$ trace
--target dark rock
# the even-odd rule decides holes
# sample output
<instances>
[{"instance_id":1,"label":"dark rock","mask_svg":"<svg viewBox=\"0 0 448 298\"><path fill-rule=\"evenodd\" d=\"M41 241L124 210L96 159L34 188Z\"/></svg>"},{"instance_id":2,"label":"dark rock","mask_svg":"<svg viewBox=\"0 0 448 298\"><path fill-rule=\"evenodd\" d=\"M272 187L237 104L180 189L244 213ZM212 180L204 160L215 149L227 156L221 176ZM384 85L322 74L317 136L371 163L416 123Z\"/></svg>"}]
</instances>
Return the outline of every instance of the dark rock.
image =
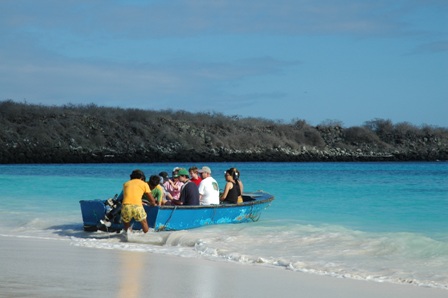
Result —
<instances>
[{"instance_id":1,"label":"dark rock","mask_svg":"<svg viewBox=\"0 0 448 298\"><path fill-rule=\"evenodd\" d=\"M50 107L17 103L10 101L0 102L0 163L118 163L151 162L217 162L230 161L241 162L245 161L300 162L325 161L425 161L448 160L448 132L447 128L427 127L418 128L406 123L394 124L386 120L375 120L367 122L365 126L344 128L339 125L323 125L315 127L309 125L303 120L290 124L284 124L262 119L229 117L218 114L194 114L183 111L149 111L98 107L93 105L79 106Z\"/></svg>"}]
</instances>

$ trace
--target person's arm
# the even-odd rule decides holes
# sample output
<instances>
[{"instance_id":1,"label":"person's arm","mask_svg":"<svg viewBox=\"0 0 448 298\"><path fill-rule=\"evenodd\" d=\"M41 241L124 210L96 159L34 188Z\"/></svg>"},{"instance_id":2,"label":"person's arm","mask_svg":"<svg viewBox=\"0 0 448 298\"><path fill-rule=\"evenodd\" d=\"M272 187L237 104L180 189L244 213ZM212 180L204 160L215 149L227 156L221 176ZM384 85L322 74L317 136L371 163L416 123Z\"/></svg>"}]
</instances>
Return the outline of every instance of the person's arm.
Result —
<instances>
[{"instance_id":1,"label":"person's arm","mask_svg":"<svg viewBox=\"0 0 448 298\"><path fill-rule=\"evenodd\" d=\"M230 189L231 183L229 182L227 182L223 193L220 199L222 201L224 201L226 198Z\"/></svg>"},{"instance_id":2,"label":"person's arm","mask_svg":"<svg viewBox=\"0 0 448 298\"><path fill-rule=\"evenodd\" d=\"M161 206L162 205L163 197L163 191L161 189L157 189L156 194L156 199L155 197L158 206Z\"/></svg>"},{"instance_id":3,"label":"person's arm","mask_svg":"<svg viewBox=\"0 0 448 298\"><path fill-rule=\"evenodd\" d=\"M151 193L152 192L147 192L145 193L149 200L152 206L156 206L157 205L156 201Z\"/></svg>"},{"instance_id":4,"label":"person's arm","mask_svg":"<svg viewBox=\"0 0 448 298\"><path fill-rule=\"evenodd\" d=\"M173 196L171 195L172 194L167 191L165 194L166 194L166 198L169 200L173 200Z\"/></svg>"},{"instance_id":5,"label":"person's arm","mask_svg":"<svg viewBox=\"0 0 448 298\"><path fill-rule=\"evenodd\" d=\"M181 202L182 205L186 203L186 196L188 195L187 190L187 188L185 187L183 187L180 194L179 199L178 201Z\"/></svg>"},{"instance_id":6,"label":"person's arm","mask_svg":"<svg viewBox=\"0 0 448 298\"><path fill-rule=\"evenodd\" d=\"M175 184L171 179L167 180L169 181L169 183L174 190L179 190L179 187L176 182Z\"/></svg>"}]
</instances>

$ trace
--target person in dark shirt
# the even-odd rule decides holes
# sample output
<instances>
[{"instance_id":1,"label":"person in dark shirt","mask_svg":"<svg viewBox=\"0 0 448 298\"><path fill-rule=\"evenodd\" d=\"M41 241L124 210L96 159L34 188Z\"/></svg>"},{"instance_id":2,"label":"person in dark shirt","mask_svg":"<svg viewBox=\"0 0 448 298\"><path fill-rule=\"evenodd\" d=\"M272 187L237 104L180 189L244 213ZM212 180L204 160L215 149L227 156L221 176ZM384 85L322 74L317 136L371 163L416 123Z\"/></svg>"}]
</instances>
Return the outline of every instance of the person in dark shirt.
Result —
<instances>
[{"instance_id":1,"label":"person in dark shirt","mask_svg":"<svg viewBox=\"0 0 448 298\"><path fill-rule=\"evenodd\" d=\"M241 196L241 192L239 183L235 180L234 169L230 169L225 172L225 175L226 183L224 191L220 199L223 203L228 204L237 204L238 202L238 197Z\"/></svg>"},{"instance_id":2,"label":"person in dark shirt","mask_svg":"<svg viewBox=\"0 0 448 298\"><path fill-rule=\"evenodd\" d=\"M189 178L189 172L185 169L180 169L178 173L179 177L179 180L185 184L182 187L179 201L180 201L182 205L198 205L200 204L199 197L200 197L199 193L198 188L195 183L191 182Z\"/></svg>"}]
</instances>

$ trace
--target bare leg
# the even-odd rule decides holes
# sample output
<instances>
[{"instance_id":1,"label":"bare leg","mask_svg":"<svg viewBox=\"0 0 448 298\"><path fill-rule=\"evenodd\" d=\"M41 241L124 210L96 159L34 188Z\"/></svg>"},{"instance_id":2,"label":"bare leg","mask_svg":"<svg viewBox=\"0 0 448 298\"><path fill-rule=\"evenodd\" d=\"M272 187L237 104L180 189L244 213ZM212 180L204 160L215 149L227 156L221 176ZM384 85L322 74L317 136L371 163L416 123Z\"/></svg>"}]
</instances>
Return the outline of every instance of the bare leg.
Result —
<instances>
[{"instance_id":1,"label":"bare leg","mask_svg":"<svg viewBox=\"0 0 448 298\"><path fill-rule=\"evenodd\" d=\"M127 231L128 231L128 230L130 227L130 222L126 223L127 222L123 222L124 226L124 230Z\"/></svg>"},{"instance_id":2,"label":"bare leg","mask_svg":"<svg viewBox=\"0 0 448 298\"><path fill-rule=\"evenodd\" d=\"M149 231L149 227L146 219L143 220L139 223L141 223L143 232L146 233Z\"/></svg>"}]
</instances>

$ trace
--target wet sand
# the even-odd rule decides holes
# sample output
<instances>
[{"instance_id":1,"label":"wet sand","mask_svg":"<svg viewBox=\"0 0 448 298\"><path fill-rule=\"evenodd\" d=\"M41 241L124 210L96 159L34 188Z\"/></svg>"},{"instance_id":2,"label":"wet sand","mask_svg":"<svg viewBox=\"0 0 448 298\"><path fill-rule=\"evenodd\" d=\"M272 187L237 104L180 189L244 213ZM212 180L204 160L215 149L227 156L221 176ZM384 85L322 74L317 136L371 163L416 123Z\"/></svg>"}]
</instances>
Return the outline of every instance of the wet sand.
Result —
<instances>
[{"instance_id":1,"label":"wet sand","mask_svg":"<svg viewBox=\"0 0 448 298\"><path fill-rule=\"evenodd\" d=\"M0 297L7 297L182 297L305 297L309 298L336 297L352 298L387 297L419 298L448 297L448 290L419 287L411 285L401 285L336 278L289 271L285 269L211 261L200 259L162 255L145 252L136 252L78 247L71 245L69 240L60 240L10 237L0 235Z\"/></svg>"}]
</instances>

